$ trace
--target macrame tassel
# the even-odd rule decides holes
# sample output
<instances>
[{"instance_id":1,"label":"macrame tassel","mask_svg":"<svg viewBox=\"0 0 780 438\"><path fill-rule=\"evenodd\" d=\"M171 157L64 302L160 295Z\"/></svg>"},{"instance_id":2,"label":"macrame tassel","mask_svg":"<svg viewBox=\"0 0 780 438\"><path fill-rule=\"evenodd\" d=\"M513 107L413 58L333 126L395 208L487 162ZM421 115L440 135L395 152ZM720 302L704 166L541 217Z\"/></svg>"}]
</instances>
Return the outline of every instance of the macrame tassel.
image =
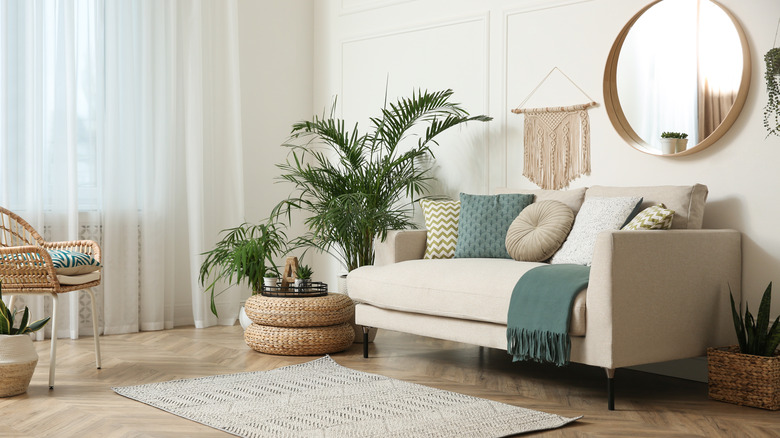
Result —
<instances>
[{"instance_id":1,"label":"macrame tassel","mask_svg":"<svg viewBox=\"0 0 780 438\"><path fill-rule=\"evenodd\" d=\"M567 187L571 181L590 172L589 118L586 110L597 103L591 102L586 104L563 107L555 107L524 109L515 109L511 112L518 114L525 114L524 139L524 158L523 175L542 188L558 190Z\"/></svg>"}]
</instances>

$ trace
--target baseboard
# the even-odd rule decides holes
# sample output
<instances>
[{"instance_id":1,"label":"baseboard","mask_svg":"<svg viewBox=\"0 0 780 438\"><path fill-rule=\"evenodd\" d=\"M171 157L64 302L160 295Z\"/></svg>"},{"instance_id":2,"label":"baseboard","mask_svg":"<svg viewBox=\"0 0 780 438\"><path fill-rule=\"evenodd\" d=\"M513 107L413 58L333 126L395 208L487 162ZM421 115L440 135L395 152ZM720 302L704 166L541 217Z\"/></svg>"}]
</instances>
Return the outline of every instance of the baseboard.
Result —
<instances>
[{"instance_id":1,"label":"baseboard","mask_svg":"<svg viewBox=\"0 0 780 438\"><path fill-rule=\"evenodd\" d=\"M631 369L667 376L702 382L706 383L708 374L707 369L707 359L705 355L701 357L642 365L627 368Z\"/></svg>"}]
</instances>

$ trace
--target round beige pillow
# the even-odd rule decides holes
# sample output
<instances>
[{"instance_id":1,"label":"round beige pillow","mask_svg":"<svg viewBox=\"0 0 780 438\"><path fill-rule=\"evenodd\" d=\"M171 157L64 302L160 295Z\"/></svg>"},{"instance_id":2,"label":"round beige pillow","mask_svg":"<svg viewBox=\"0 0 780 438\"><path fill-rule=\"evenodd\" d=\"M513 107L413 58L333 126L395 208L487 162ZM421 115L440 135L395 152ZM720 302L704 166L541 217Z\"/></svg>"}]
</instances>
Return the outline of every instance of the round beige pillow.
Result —
<instances>
[{"instance_id":1,"label":"round beige pillow","mask_svg":"<svg viewBox=\"0 0 780 438\"><path fill-rule=\"evenodd\" d=\"M571 208L561 202L549 200L534 203L523 209L509 227L505 241L507 251L512 258L519 261L525 261L540 262L549 259L560 247L566 239L572 227L574 220L574 214Z\"/></svg>"}]
</instances>

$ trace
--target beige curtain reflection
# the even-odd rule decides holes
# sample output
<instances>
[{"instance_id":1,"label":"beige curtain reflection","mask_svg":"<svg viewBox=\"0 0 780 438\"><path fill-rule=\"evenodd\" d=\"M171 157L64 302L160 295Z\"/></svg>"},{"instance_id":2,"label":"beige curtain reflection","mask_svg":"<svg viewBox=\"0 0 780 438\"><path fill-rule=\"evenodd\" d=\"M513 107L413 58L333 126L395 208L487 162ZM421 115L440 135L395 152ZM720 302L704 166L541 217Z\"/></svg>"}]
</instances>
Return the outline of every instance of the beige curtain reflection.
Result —
<instances>
[{"instance_id":1,"label":"beige curtain reflection","mask_svg":"<svg viewBox=\"0 0 780 438\"><path fill-rule=\"evenodd\" d=\"M721 123L725 118L736 99L736 92L732 90L725 91L712 87L706 77L699 77L698 99L699 117L699 141L703 140L711 134Z\"/></svg>"}]
</instances>

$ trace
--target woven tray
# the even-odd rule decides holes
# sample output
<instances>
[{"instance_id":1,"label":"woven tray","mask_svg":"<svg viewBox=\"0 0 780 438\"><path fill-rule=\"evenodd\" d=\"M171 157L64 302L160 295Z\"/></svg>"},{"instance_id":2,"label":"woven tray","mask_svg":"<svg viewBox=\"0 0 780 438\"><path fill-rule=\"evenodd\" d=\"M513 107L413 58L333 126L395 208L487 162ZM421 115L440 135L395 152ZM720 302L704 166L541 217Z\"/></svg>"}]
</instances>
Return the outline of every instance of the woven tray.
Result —
<instances>
[{"instance_id":1,"label":"woven tray","mask_svg":"<svg viewBox=\"0 0 780 438\"><path fill-rule=\"evenodd\" d=\"M756 407L771 410L780 410L780 356L776 351L775 356L769 357L741 354L737 345L728 347L712 348L707 349L709 378L709 397L715 400L746 406Z\"/></svg>"},{"instance_id":2,"label":"woven tray","mask_svg":"<svg viewBox=\"0 0 780 438\"><path fill-rule=\"evenodd\" d=\"M328 294L327 296L301 299L295 298L266 297L261 295L254 295L245 302L245 311L250 320L257 324L269 326L284 327L310 327L329 326L349 322L354 315L354 304L350 298L341 294Z\"/></svg>"},{"instance_id":3,"label":"woven tray","mask_svg":"<svg viewBox=\"0 0 780 438\"><path fill-rule=\"evenodd\" d=\"M354 332L350 324L346 323L325 327L292 328L264 326L252 323L245 331L244 336L247 345L259 352L281 355L316 355L339 352L344 350L351 346L354 340Z\"/></svg>"}]
</instances>

